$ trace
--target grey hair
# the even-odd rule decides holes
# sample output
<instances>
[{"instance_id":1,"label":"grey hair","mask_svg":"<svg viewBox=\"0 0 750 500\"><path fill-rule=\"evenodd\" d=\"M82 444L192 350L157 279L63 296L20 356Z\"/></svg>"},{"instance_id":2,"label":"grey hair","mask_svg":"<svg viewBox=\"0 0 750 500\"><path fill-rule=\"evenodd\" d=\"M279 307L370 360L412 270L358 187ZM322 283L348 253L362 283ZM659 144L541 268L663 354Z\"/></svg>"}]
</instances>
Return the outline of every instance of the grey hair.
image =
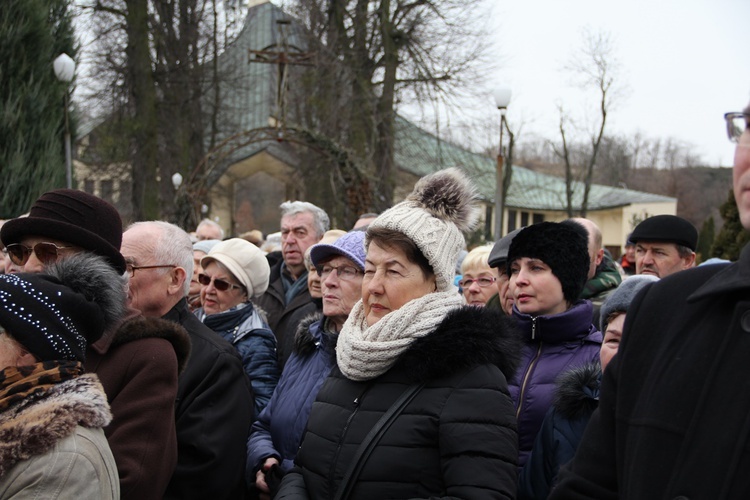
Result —
<instances>
[{"instance_id":1,"label":"grey hair","mask_svg":"<svg viewBox=\"0 0 750 500\"><path fill-rule=\"evenodd\" d=\"M44 273L55 277L64 285L83 296L88 300L97 304L104 314L105 330L115 325L124 315L126 311L127 291L129 277L127 273L120 275L109 263L105 258L89 252L83 252L67 257L45 267Z\"/></svg>"},{"instance_id":2,"label":"grey hair","mask_svg":"<svg viewBox=\"0 0 750 500\"><path fill-rule=\"evenodd\" d=\"M186 278L183 286L183 290L185 295L189 294L190 281L193 274L193 247L189 235L181 228L174 224L163 221L142 221L131 224L127 229L143 226L154 227L159 229L159 235L157 239L153 244L153 257L156 264L173 264L184 269L186 273Z\"/></svg>"},{"instance_id":3,"label":"grey hair","mask_svg":"<svg viewBox=\"0 0 750 500\"><path fill-rule=\"evenodd\" d=\"M198 225L196 228L196 232L201 226L209 226L218 229L220 232L220 238L217 238L223 240L225 235L225 233L221 225L214 221L210 219L203 219Z\"/></svg>"},{"instance_id":4,"label":"grey hair","mask_svg":"<svg viewBox=\"0 0 750 500\"><path fill-rule=\"evenodd\" d=\"M693 256L695 252L688 247L683 245L675 244L678 254L680 258L689 258L692 254Z\"/></svg>"},{"instance_id":5,"label":"grey hair","mask_svg":"<svg viewBox=\"0 0 750 500\"><path fill-rule=\"evenodd\" d=\"M280 204L281 217L296 215L302 213L311 213L313 217L313 225L316 231L318 239L322 238L325 232L330 229L330 221L329 217L325 211L319 207L311 203L302 201L287 201Z\"/></svg>"}]
</instances>

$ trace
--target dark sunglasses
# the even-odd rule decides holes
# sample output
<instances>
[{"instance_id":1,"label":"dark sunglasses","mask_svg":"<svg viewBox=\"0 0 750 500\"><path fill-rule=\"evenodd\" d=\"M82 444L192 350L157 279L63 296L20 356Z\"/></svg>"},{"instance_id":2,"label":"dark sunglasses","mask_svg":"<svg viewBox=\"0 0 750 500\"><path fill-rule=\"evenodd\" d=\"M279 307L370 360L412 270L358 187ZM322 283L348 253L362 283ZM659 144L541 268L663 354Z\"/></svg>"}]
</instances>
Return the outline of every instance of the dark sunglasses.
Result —
<instances>
[{"instance_id":1,"label":"dark sunglasses","mask_svg":"<svg viewBox=\"0 0 750 500\"><path fill-rule=\"evenodd\" d=\"M70 246L59 246L53 243L41 242L31 247L18 243L11 244L6 247L7 252L13 264L20 266L24 266L33 252L41 263L46 265L55 262L59 256L59 250L73 248Z\"/></svg>"},{"instance_id":2,"label":"dark sunglasses","mask_svg":"<svg viewBox=\"0 0 750 500\"><path fill-rule=\"evenodd\" d=\"M242 289L242 287L238 285L233 284L225 280L212 277L202 273L198 275L198 281L201 285L206 286L210 285L212 280L216 289L223 292L228 290L231 288L235 288Z\"/></svg>"}]
</instances>

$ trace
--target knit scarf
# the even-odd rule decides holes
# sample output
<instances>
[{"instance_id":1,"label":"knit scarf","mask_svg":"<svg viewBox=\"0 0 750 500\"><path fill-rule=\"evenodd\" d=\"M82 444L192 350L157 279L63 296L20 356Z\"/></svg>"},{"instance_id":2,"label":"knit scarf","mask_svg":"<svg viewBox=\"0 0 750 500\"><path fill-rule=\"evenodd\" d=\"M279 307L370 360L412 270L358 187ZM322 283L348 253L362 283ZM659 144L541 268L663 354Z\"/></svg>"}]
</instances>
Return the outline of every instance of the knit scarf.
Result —
<instances>
[{"instance_id":1,"label":"knit scarf","mask_svg":"<svg viewBox=\"0 0 750 500\"><path fill-rule=\"evenodd\" d=\"M426 336L435 330L449 312L463 305L463 298L453 290L448 292L434 292L410 301L400 308L389 313L372 326L367 325L363 304L361 300L354 306L340 333L337 346L337 359L338 365L344 375L351 380L360 381L370 380L381 375L389 370L416 339Z\"/></svg>"},{"instance_id":2,"label":"knit scarf","mask_svg":"<svg viewBox=\"0 0 750 500\"><path fill-rule=\"evenodd\" d=\"M4 411L16 402L24 399L30 395L37 393L44 393L56 384L77 377L83 373L83 364L77 361L44 361L32 365L16 367L10 366L0 371L0 412Z\"/></svg>"}]
</instances>

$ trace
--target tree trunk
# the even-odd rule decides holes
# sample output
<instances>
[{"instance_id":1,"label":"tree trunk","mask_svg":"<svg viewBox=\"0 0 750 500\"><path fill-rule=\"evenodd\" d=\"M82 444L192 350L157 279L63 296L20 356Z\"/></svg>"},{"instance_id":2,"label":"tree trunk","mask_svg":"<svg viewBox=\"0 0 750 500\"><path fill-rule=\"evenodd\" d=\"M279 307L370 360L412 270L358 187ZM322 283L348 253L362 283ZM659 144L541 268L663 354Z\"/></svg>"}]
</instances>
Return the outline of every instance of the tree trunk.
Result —
<instances>
[{"instance_id":1,"label":"tree trunk","mask_svg":"<svg viewBox=\"0 0 750 500\"><path fill-rule=\"evenodd\" d=\"M158 188L156 177L158 151L157 104L149 46L148 7L147 0L126 0L127 70L130 81L130 90L134 111L134 123L132 141L134 145L132 167L132 192L133 216L136 220L157 219L159 211Z\"/></svg>"}]
</instances>

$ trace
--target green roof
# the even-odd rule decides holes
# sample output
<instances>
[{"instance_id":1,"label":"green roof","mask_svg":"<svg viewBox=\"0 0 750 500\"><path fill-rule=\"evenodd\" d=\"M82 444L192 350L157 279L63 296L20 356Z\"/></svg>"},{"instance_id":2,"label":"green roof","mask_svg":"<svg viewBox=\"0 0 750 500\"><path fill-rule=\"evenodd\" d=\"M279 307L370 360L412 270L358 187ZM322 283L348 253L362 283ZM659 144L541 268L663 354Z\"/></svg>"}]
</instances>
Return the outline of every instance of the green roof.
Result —
<instances>
[{"instance_id":1,"label":"green roof","mask_svg":"<svg viewBox=\"0 0 750 500\"><path fill-rule=\"evenodd\" d=\"M456 166L462 168L475 182L483 199L489 202L494 202L495 194L495 182L496 160L485 155L472 152L459 146L440 139L436 136L399 117L396 124L395 153L395 162L400 169L420 177L441 169ZM520 166L513 166L513 174L506 201L506 207L531 210L563 210L566 205L565 182L563 178L536 172ZM589 210L601 210L629 205L635 203L677 202L675 198L622 188L592 184L589 195ZM584 184L580 182L574 182L573 193L573 206L579 208L582 201Z\"/></svg>"}]
</instances>

